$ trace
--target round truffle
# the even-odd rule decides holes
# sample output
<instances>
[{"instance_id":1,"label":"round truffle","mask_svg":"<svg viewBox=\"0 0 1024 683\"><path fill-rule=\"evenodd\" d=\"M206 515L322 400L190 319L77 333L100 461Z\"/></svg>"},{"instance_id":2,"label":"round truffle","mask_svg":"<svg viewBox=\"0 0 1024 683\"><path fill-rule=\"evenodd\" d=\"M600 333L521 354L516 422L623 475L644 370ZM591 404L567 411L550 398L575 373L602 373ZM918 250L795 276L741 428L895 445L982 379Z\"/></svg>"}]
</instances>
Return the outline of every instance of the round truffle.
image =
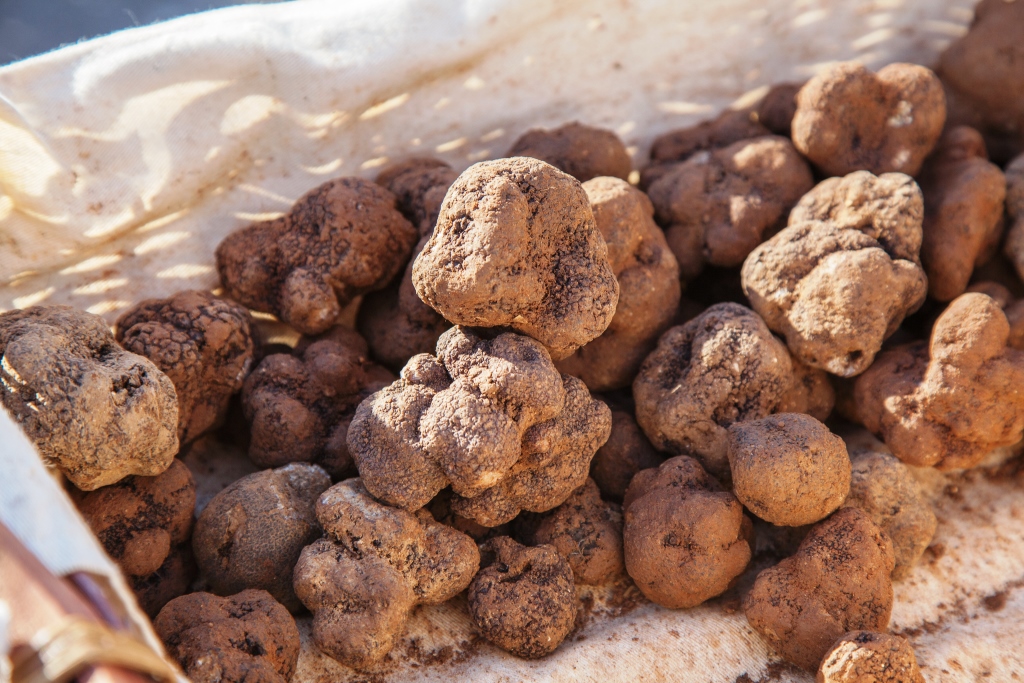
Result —
<instances>
[{"instance_id":1,"label":"round truffle","mask_svg":"<svg viewBox=\"0 0 1024 683\"><path fill-rule=\"evenodd\" d=\"M532 129L523 134L513 145L505 157L529 157L541 160L551 165L583 182L602 176L608 176L626 180L632 168L632 161L624 143L611 131L574 122L552 130Z\"/></svg>"},{"instance_id":2,"label":"round truffle","mask_svg":"<svg viewBox=\"0 0 1024 683\"><path fill-rule=\"evenodd\" d=\"M925 683L909 641L901 636L869 631L853 631L842 636L825 655L817 672L816 683Z\"/></svg>"},{"instance_id":3,"label":"round truffle","mask_svg":"<svg viewBox=\"0 0 1024 683\"><path fill-rule=\"evenodd\" d=\"M640 470L659 467L664 458L652 445L636 421L631 412L613 409L611 433L608 440L596 453L591 464L590 475L604 495L612 499L621 501L631 480Z\"/></svg>"}]
</instances>

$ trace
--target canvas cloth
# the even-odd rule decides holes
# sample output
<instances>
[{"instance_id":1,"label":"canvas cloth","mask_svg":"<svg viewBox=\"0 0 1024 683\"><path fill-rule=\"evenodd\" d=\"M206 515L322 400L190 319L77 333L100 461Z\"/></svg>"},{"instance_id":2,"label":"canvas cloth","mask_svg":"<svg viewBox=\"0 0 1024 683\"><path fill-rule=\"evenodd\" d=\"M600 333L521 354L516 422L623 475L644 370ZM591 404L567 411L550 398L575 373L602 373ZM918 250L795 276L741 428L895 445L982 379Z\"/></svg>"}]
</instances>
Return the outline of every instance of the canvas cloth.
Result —
<instances>
[{"instance_id":1,"label":"canvas cloth","mask_svg":"<svg viewBox=\"0 0 1024 683\"><path fill-rule=\"evenodd\" d=\"M748 101L774 82L803 80L829 61L857 58L874 68L899 59L927 64L970 22L972 0L715 0L301 0L289 3L230 8L107 36L0 68L0 309L64 302L113 318L134 301L183 289L216 287L213 249L232 229L284 212L297 197L328 178L351 173L372 177L385 163L415 154L435 154L461 169L478 160L500 156L526 128L576 120L613 129L627 142L639 167L654 135L709 117L728 105ZM596 595L591 616L584 629L552 656L534 663L516 659L478 641L460 604L418 609L407 636L373 680L727 681L813 680L779 663L729 602L681 611L621 604L621 596ZM1024 502L1020 481L977 474L952 479L922 471L942 522L931 550L911 576L897 585L892 629L910 636L929 681L1010 680L1010 673L1024 671ZM54 485L48 488L22 466L35 456L0 420L0 517L8 525L31 524L19 534L56 571L82 566L107 572L77 515ZM304 647L295 682L367 680L315 652L303 618ZM193 456L225 459L224 472L239 472L234 456L213 451Z\"/></svg>"}]
</instances>

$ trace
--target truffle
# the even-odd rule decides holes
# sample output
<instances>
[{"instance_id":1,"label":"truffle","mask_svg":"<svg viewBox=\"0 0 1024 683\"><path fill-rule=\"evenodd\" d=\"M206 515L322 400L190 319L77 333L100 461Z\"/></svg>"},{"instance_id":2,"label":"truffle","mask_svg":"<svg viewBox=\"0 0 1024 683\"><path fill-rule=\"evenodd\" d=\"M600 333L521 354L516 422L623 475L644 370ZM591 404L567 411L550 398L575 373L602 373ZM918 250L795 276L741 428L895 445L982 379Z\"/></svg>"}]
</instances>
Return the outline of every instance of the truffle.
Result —
<instances>
[{"instance_id":1,"label":"truffle","mask_svg":"<svg viewBox=\"0 0 1024 683\"><path fill-rule=\"evenodd\" d=\"M440 336L436 357L422 354L411 359L396 382L370 397L359 406L349 429L348 444L366 488L379 500L412 511L428 503L444 486L453 486L452 510L489 527L510 521L522 508L541 513L560 504L585 480L592 456L609 436L611 419L608 407L592 398L580 379L559 375L542 344L528 337L507 332L487 341L462 328L457 326Z\"/></svg>"},{"instance_id":2,"label":"truffle","mask_svg":"<svg viewBox=\"0 0 1024 683\"><path fill-rule=\"evenodd\" d=\"M608 249L594 219L586 193L574 178L539 160L519 157L476 163L459 176L446 195L434 232L413 265L413 283L420 298L454 324L481 327L508 327L541 341L556 361L566 357L581 346L601 335L612 321L620 291L608 258Z\"/></svg>"},{"instance_id":3,"label":"truffle","mask_svg":"<svg viewBox=\"0 0 1024 683\"><path fill-rule=\"evenodd\" d=\"M792 361L793 373L793 381L777 407L775 412L784 413L805 413L822 422L826 420L831 414L836 402L836 393L826 373L822 370L809 367L793 357Z\"/></svg>"},{"instance_id":4,"label":"truffle","mask_svg":"<svg viewBox=\"0 0 1024 683\"><path fill-rule=\"evenodd\" d=\"M249 311L240 306L202 291L182 291L167 299L143 301L125 312L117 322L116 339L126 350L148 358L173 381L178 400L178 438L182 444L188 444L223 423L231 396L239 391L253 361L254 348Z\"/></svg>"},{"instance_id":5,"label":"truffle","mask_svg":"<svg viewBox=\"0 0 1024 683\"><path fill-rule=\"evenodd\" d=\"M743 609L749 622L785 660L811 671L816 669L833 643L846 632L859 629L881 631L887 627L893 603L893 590L890 577L894 564L892 542L859 508L842 508L829 518L813 527L794 555L759 573L752 588L743 601Z\"/></svg>"},{"instance_id":6,"label":"truffle","mask_svg":"<svg viewBox=\"0 0 1024 683\"><path fill-rule=\"evenodd\" d=\"M778 414L766 418L735 423L728 429L729 447L728 452L734 494L745 507L760 518L775 525L796 527L817 522L839 508L850 490L851 466L844 441L813 417L801 414Z\"/></svg>"},{"instance_id":7,"label":"truffle","mask_svg":"<svg viewBox=\"0 0 1024 683\"><path fill-rule=\"evenodd\" d=\"M248 683L286 683L294 674L300 650L299 632L290 613L263 590L247 590L230 597L218 597L208 593L197 592L174 599L163 608L153 623L170 656L180 664L188 679L195 683L221 683L227 681L244 681Z\"/></svg>"},{"instance_id":8,"label":"truffle","mask_svg":"<svg viewBox=\"0 0 1024 683\"><path fill-rule=\"evenodd\" d=\"M319 466L303 463L294 463L275 470L257 472L239 479L212 498L199 516L193 536L193 547L199 567L214 592L221 595L232 594L251 587L265 590L293 613L302 607L292 588L292 572L304 547L320 537L321 531L313 510L317 497L331 485L330 478Z\"/></svg>"},{"instance_id":9,"label":"truffle","mask_svg":"<svg viewBox=\"0 0 1024 683\"><path fill-rule=\"evenodd\" d=\"M705 263L725 267L738 266L762 238L767 230L784 221L789 210L814 184L810 168L787 138L765 136L736 142L726 147L697 154L665 171L648 188L657 221L664 227L668 243L678 261L683 279L690 280L697 276Z\"/></svg>"},{"instance_id":10,"label":"truffle","mask_svg":"<svg viewBox=\"0 0 1024 683\"><path fill-rule=\"evenodd\" d=\"M632 161L624 143L611 131L574 122L552 130L532 129L523 134L513 145L505 157L531 157L545 162L583 182L602 176L608 176L626 180L632 169Z\"/></svg>"},{"instance_id":11,"label":"truffle","mask_svg":"<svg viewBox=\"0 0 1024 683\"><path fill-rule=\"evenodd\" d=\"M587 479L586 483L578 489L561 505L545 515L534 534L534 542L552 547L567 560L578 583L593 585L601 585L620 574L624 567L622 541L622 515L618 506L601 500L599 489L592 479Z\"/></svg>"},{"instance_id":12,"label":"truffle","mask_svg":"<svg viewBox=\"0 0 1024 683\"><path fill-rule=\"evenodd\" d=\"M977 131L965 126L957 126L944 134L935 150L926 162L920 178L925 204L921 260L928 277L930 295L940 301L949 301L964 292L974 268L992 256L997 248L1002 234L1006 184L1002 171L988 160L983 139Z\"/></svg>"},{"instance_id":13,"label":"truffle","mask_svg":"<svg viewBox=\"0 0 1024 683\"><path fill-rule=\"evenodd\" d=\"M120 349L103 318L65 306L49 305L0 313L0 402L34 443L45 462L65 475L78 489L91 490L114 483L130 475L155 476L169 468L178 450L178 418L177 397L171 380L148 359Z\"/></svg>"},{"instance_id":14,"label":"truffle","mask_svg":"<svg viewBox=\"0 0 1024 683\"><path fill-rule=\"evenodd\" d=\"M752 528L735 496L727 491L691 457L678 456L665 461L659 468L643 470L634 477L623 502L624 523L623 538L626 571L646 597L659 605L672 608L692 607L724 592L744 570L751 558L750 540Z\"/></svg>"},{"instance_id":15,"label":"truffle","mask_svg":"<svg viewBox=\"0 0 1024 683\"><path fill-rule=\"evenodd\" d=\"M917 482L905 466L891 454L868 450L859 450L851 453L852 475L849 495L843 505L861 508L888 536L893 544L895 560L894 579L905 577L929 545L937 527L937 519Z\"/></svg>"},{"instance_id":16,"label":"truffle","mask_svg":"<svg viewBox=\"0 0 1024 683\"><path fill-rule=\"evenodd\" d=\"M919 261L923 212L922 194L912 179L902 174L873 175L861 171L842 178L831 178L817 185L791 212L789 226L750 252L741 270L742 287L752 305L772 330L783 335L792 354L803 363L846 378L861 373L872 363L884 340L896 330L905 316L917 310L926 298L927 280Z\"/></svg>"},{"instance_id":17,"label":"truffle","mask_svg":"<svg viewBox=\"0 0 1024 683\"><path fill-rule=\"evenodd\" d=\"M343 307L357 296L384 287L400 270L408 258L417 238L417 230L396 210L396 198L391 192L370 181L352 177L343 177L325 183L301 197L284 217L251 225L228 235L216 250L217 266L226 295L251 309L273 314L304 334L319 334L337 324Z\"/></svg>"},{"instance_id":18,"label":"truffle","mask_svg":"<svg viewBox=\"0 0 1024 683\"><path fill-rule=\"evenodd\" d=\"M567 561L550 546L525 547L508 537L496 537L481 546L481 568L469 587L469 609L471 618L484 637L493 644L520 657L533 659L543 657L557 648L573 628L578 610L578 600L573 581L573 574Z\"/></svg>"},{"instance_id":19,"label":"truffle","mask_svg":"<svg viewBox=\"0 0 1024 683\"><path fill-rule=\"evenodd\" d=\"M796 96L797 107L792 123L792 136L795 147L826 175L842 176L862 169L873 173L900 172L915 176L941 134L946 116L945 98L941 82L931 70L921 66L903 63L889 64L874 74L857 62L843 62L825 70L808 81Z\"/></svg>"},{"instance_id":20,"label":"truffle","mask_svg":"<svg viewBox=\"0 0 1024 683\"><path fill-rule=\"evenodd\" d=\"M626 387L631 384L642 361L653 348L659 336L669 327L679 305L681 290L678 265L665 240L664 234L653 221L653 208L647 196L624 181L609 177L598 177L583 183L597 224L608 246L609 261L619 285L619 297L614 316L605 332L556 365L560 371L581 378L592 391L606 391Z\"/></svg>"},{"instance_id":21,"label":"truffle","mask_svg":"<svg viewBox=\"0 0 1024 683\"><path fill-rule=\"evenodd\" d=\"M818 669L816 683L926 683L920 671L914 653L907 639L901 636L869 631L853 631L842 636L825 655Z\"/></svg>"},{"instance_id":22,"label":"truffle","mask_svg":"<svg viewBox=\"0 0 1024 683\"><path fill-rule=\"evenodd\" d=\"M191 587L197 576L197 569L190 545L186 543L173 547L161 566L155 572L142 576L125 576L140 607L152 620L160 611L170 600L190 592Z\"/></svg>"},{"instance_id":23,"label":"truffle","mask_svg":"<svg viewBox=\"0 0 1024 683\"><path fill-rule=\"evenodd\" d=\"M1006 214L1009 220L1009 228L1006 235L1005 250L1006 256L1010 259L1019 278L1024 280L1024 153L1010 162L1005 169L1006 192L1005 203Z\"/></svg>"},{"instance_id":24,"label":"truffle","mask_svg":"<svg viewBox=\"0 0 1024 683\"><path fill-rule=\"evenodd\" d=\"M929 342L915 342L881 353L872 367L857 379L854 390L857 417L868 430L881 437L896 457L913 466L935 466L942 470L974 467L991 449L1016 443L1024 434L1024 396L1019 389L1024 379L1024 352L1006 346L1010 331L1008 320L995 301L984 294L970 293L957 297L937 319Z\"/></svg>"},{"instance_id":25,"label":"truffle","mask_svg":"<svg viewBox=\"0 0 1024 683\"><path fill-rule=\"evenodd\" d=\"M320 337L301 341L293 354L272 354L263 359L245 381L242 393L242 408L251 430L249 458L260 467L276 467L292 462L314 461L325 467L332 476L341 477L351 472L352 464L346 441L348 425L357 406L366 397L393 379L390 373L368 360L366 342L356 333L341 326Z\"/></svg>"},{"instance_id":26,"label":"truffle","mask_svg":"<svg viewBox=\"0 0 1024 683\"><path fill-rule=\"evenodd\" d=\"M711 307L695 319L667 331L660 339L657 347L645 360L633 385L637 421L656 449L670 453L694 455L715 476L728 476L726 428L734 422L764 417L774 412L793 382L792 365L786 347L774 337L757 314L739 304L723 303Z\"/></svg>"},{"instance_id":27,"label":"truffle","mask_svg":"<svg viewBox=\"0 0 1024 683\"><path fill-rule=\"evenodd\" d=\"M304 548L294 572L294 590L304 605L313 612L313 641L320 650L346 665L362 670L384 658L404 632L410 613L417 604L440 604L467 588L480 563L476 544L466 535L435 521L425 509L414 514L376 502L357 479L349 479L326 490L316 504L316 516L327 536Z\"/></svg>"},{"instance_id":28,"label":"truffle","mask_svg":"<svg viewBox=\"0 0 1024 683\"><path fill-rule=\"evenodd\" d=\"M612 499L621 501L631 480L640 470L658 467L664 459L653 446L637 423L631 412L612 409L612 426L608 441L599 448L592 461L590 475L604 495Z\"/></svg>"}]
</instances>

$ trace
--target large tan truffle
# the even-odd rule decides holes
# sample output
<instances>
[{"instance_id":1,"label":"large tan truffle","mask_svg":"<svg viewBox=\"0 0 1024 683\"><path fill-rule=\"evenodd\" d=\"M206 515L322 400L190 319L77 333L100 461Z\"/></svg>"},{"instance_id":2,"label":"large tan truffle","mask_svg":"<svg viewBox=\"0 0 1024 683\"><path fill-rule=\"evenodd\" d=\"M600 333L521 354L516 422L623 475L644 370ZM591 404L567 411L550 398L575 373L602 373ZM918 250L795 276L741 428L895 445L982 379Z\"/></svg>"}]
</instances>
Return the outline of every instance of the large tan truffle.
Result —
<instances>
[{"instance_id":1,"label":"large tan truffle","mask_svg":"<svg viewBox=\"0 0 1024 683\"><path fill-rule=\"evenodd\" d=\"M166 605L152 624L170 654L193 683L225 683L229 681L244 681L248 683L286 683L294 674L300 650L299 632L290 613L263 590L247 590L230 597L218 597L202 591L177 598Z\"/></svg>"},{"instance_id":2,"label":"large tan truffle","mask_svg":"<svg viewBox=\"0 0 1024 683\"><path fill-rule=\"evenodd\" d=\"M60 471L79 489L92 490L114 483L130 475L155 476L169 468L178 449L178 410L173 382L148 359L119 348L103 318L68 307L52 305L0 313L0 401L32 441L46 462Z\"/></svg>"},{"instance_id":3,"label":"large tan truffle","mask_svg":"<svg viewBox=\"0 0 1024 683\"><path fill-rule=\"evenodd\" d=\"M620 290L608 259L608 249L595 221L586 194L577 180L540 160L518 157L478 163L466 170L451 187L442 206L435 231L413 265L413 283L420 298L454 324L481 327L508 327L541 341L556 361L566 357L579 347L600 336L612 321Z\"/></svg>"},{"instance_id":4,"label":"large tan truffle","mask_svg":"<svg viewBox=\"0 0 1024 683\"><path fill-rule=\"evenodd\" d=\"M533 129L523 134L508 151L505 157L530 157L541 160L551 165L583 182L599 177L608 176L626 180L632 168L632 161L624 144L612 131L572 122L551 130Z\"/></svg>"},{"instance_id":5,"label":"large tan truffle","mask_svg":"<svg viewBox=\"0 0 1024 683\"><path fill-rule=\"evenodd\" d=\"M623 503L624 520L623 541L627 572L647 598L663 606L673 608L692 607L724 592L745 569L751 557L749 539L752 529L740 503L703 469L697 461L687 456L677 456L666 461L659 468L643 470L632 480Z\"/></svg>"},{"instance_id":6,"label":"large tan truffle","mask_svg":"<svg viewBox=\"0 0 1024 683\"><path fill-rule=\"evenodd\" d=\"M608 440L597 452L592 460L590 475L604 495L615 500L622 499L631 480L640 471L644 469L658 467L664 458L653 446L636 421L631 411L613 409L611 433Z\"/></svg>"},{"instance_id":7,"label":"large tan truffle","mask_svg":"<svg viewBox=\"0 0 1024 683\"><path fill-rule=\"evenodd\" d=\"M1006 214L1009 220L1009 228L1006 235L1005 252L1013 264L1019 278L1024 279L1024 153L1010 162L1005 169L1006 192L1005 203Z\"/></svg>"},{"instance_id":8,"label":"large tan truffle","mask_svg":"<svg viewBox=\"0 0 1024 683\"><path fill-rule=\"evenodd\" d=\"M760 243L765 231L784 220L789 210L813 185L812 171L788 139L776 136L766 136L739 141L723 148L697 154L665 171L648 188L658 222L665 228L666 238L679 263L682 277L688 281L697 276L705 263L726 267L738 266L756 245Z\"/></svg>"},{"instance_id":9,"label":"large tan truffle","mask_svg":"<svg viewBox=\"0 0 1024 683\"><path fill-rule=\"evenodd\" d=\"M253 361L254 348L249 311L240 306L202 291L191 290L178 293L166 299L143 301L122 314L117 323L116 339L126 350L147 357L173 381L178 400L178 436L181 444L187 444L223 423L231 396L239 391Z\"/></svg>"},{"instance_id":10,"label":"large tan truffle","mask_svg":"<svg viewBox=\"0 0 1024 683\"><path fill-rule=\"evenodd\" d=\"M729 458L734 493L741 503L759 518L779 526L800 526L817 522L832 513L842 504L850 489L851 467L844 440L830 432L826 426L811 416L800 414L778 414L766 418L735 423L729 429Z\"/></svg>"},{"instance_id":11,"label":"large tan truffle","mask_svg":"<svg viewBox=\"0 0 1024 683\"><path fill-rule=\"evenodd\" d=\"M1006 346L1010 330L1007 318L994 300L981 293L968 293L956 298L936 321L929 343L919 341L880 354L874 365L858 379L854 388L857 415L867 429L881 437L896 456L910 465L935 466L943 470L972 467L994 448L1014 444L1024 435L1024 395L1019 388L1024 380L1024 352Z\"/></svg>"},{"instance_id":12,"label":"large tan truffle","mask_svg":"<svg viewBox=\"0 0 1024 683\"><path fill-rule=\"evenodd\" d=\"M256 223L230 234L216 249L217 266L226 295L252 309L273 314L304 334L319 334L337 324L343 307L358 295L384 287L399 272L409 256L417 238L417 230L396 210L396 198L391 192L370 181L352 177L344 177L327 182L300 198L286 216L272 221Z\"/></svg>"},{"instance_id":13,"label":"large tan truffle","mask_svg":"<svg viewBox=\"0 0 1024 683\"><path fill-rule=\"evenodd\" d=\"M550 546L524 547L508 537L497 537L481 545L482 561L480 571L471 583L468 596L470 616L484 637L493 644L518 656L533 659L545 656L555 650L573 628L578 610L578 601L570 565Z\"/></svg>"},{"instance_id":14,"label":"large tan truffle","mask_svg":"<svg viewBox=\"0 0 1024 683\"><path fill-rule=\"evenodd\" d=\"M841 178L827 179L801 200L791 213L790 226L753 250L741 270L743 291L771 329L783 335L794 357L808 365L844 377L856 375L868 368L886 338L896 330L906 315L918 309L926 297L927 281L919 262L923 201L914 180L900 173L876 177L863 171Z\"/></svg>"},{"instance_id":15,"label":"large tan truffle","mask_svg":"<svg viewBox=\"0 0 1024 683\"><path fill-rule=\"evenodd\" d=\"M824 656L817 673L816 683L926 683L920 671L914 653L907 639L901 636L869 631L853 631L841 637Z\"/></svg>"},{"instance_id":16,"label":"large tan truffle","mask_svg":"<svg viewBox=\"0 0 1024 683\"><path fill-rule=\"evenodd\" d=\"M965 126L958 126L947 132L925 164L920 180L925 202L921 260L929 279L929 295L940 301L949 301L964 292L974 268L992 256L998 245L1002 232L1006 184L1002 171L988 160L983 139L977 131Z\"/></svg>"},{"instance_id":17,"label":"large tan truffle","mask_svg":"<svg viewBox=\"0 0 1024 683\"><path fill-rule=\"evenodd\" d=\"M367 399L359 407L349 429L348 444L367 489L380 500L412 511L424 506L449 483L454 491L452 510L489 527L510 521L522 508L541 513L560 504L585 481L592 456L607 439L612 423L608 407L592 398L580 379L559 375L542 344L528 337L507 332L487 341L458 326L441 335L436 357L423 354L410 359L398 381Z\"/></svg>"},{"instance_id":18,"label":"large tan truffle","mask_svg":"<svg viewBox=\"0 0 1024 683\"><path fill-rule=\"evenodd\" d=\"M214 592L221 595L233 594L248 588L264 589L293 613L302 606L292 588L292 572L303 548L318 538L322 532L313 511L316 500L331 485L330 478L319 466L303 463L294 463L275 470L257 472L237 480L211 499L198 518L193 536L193 547L199 567Z\"/></svg>"},{"instance_id":19,"label":"large tan truffle","mask_svg":"<svg viewBox=\"0 0 1024 683\"><path fill-rule=\"evenodd\" d=\"M894 580L905 577L929 545L937 527L937 518L917 482L905 466L891 454L868 450L859 450L851 453L852 475L849 495L843 505L857 507L864 511L892 540L895 558Z\"/></svg>"},{"instance_id":20,"label":"large tan truffle","mask_svg":"<svg viewBox=\"0 0 1024 683\"><path fill-rule=\"evenodd\" d=\"M710 307L703 314L681 326L673 327L662 336L656 349L645 360L633 385L637 421L656 448L669 453L694 455L715 476L728 476L726 428L734 422L764 417L774 412L793 382L792 363L784 345L773 336L757 314L738 304L726 303Z\"/></svg>"},{"instance_id":21,"label":"large tan truffle","mask_svg":"<svg viewBox=\"0 0 1024 683\"><path fill-rule=\"evenodd\" d=\"M792 136L795 147L826 175L841 176L861 169L875 173L900 172L915 176L941 134L946 116L945 98L939 78L926 67L902 63L889 64L874 74L857 62L844 62L827 69L807 82L797 95L797 108L792 123Z\"/></svg>"},{"instance_id":22,"label":"large tan truffle","mask_svg":"<svg viewBox=\"0 0 1024 683\"><path fill-rule=\"evenodd\" d=\"M545 516L534 534L534 543L551 546L568 561L577 582L584 584L602 585L622 572L624 567L622 541L622 516L618 506L601 500L599 489L592 479L587 479L586 483L575 491L564 503Z\"/></svg>"},{"instance_id":23,"label":"large tan truffle","mask_svg":"<svg viewBox=\"0 0 1024 683\"><path fill-rule=\"evenodd\" d=\"M265 357L245 381L242 394L243 411L250 428L249 458L260 467L277 467L292 462L318 462L333 476L340 477L349 474L353 463L346 442L348 425L359 403L370 394L391 381L394 377L388 371L368 360L366 343L356 332L339 327L319 338L302 340L293 354L273 354Z\"/></svg>"},{"instance_id":24,"label":"large tan truffle","mask_svg":"<svg viewBox=\"0 0 1024 683\"><path fill-rule=\"evenodd\" d=\"M665 240L665 235L653 221L653 208L647 196L624 181L609 177L598 177L584 183L597 225L608 246L609 262L619 284L620 292L615 314L605 332L556 365L560 371L581 378L592 391L607 391L630 386L644 357L653 349L658 337L671 323L679 304L681 290L678 265Z\"/></svg>"},{"instance_id":25,"label":"large tan truffle","mask_svg":"<svg viewBox=\"0 0 1024 683\"><path fill-rule=\"evenodd\" d=\"M376 181L396 195L398 208L418 229L420 238L402 275L385 289L367 294L359 308L358 329L364 336L376 360L397 371L414 355L433 351L439 336L452 325L430 307L419 299L412 282L413 263L433 232L445 194L458 175L448 164L434 158L414 158L391 166L382 171Z\"/></svg>"},{"instance_id":26,"label":"large tan truffle","mask_svg":"<svg viewBox=\"0 0 1024 683\"><path fill-rule=\"evenodd\" d=\"M316 504L316 516L327 536L304 548L294 572L294 590L303 604L314 613L313 640L320 650L350 667L365 668L382 659L402 636L411 611L418 604L440 604L467 588L481 561L476 545L469 536L436 522L425 509L414 514L378 503L371 497L357 477L337 484L323 493Z\"/></svg>"},{"instance_id":27,"label":"large tan truffle","mask_svg":"<svg viewBox=\"0 0 1024 683\"><path fill-rule=\"evenodd\" d=\"M858 508L842 508L831 517L813 527L799 547L796 554L761 572L743 602L743 608L749 622L787 661L813 672L834 642L847 631L862 629L880 631L887 627L893 603L893 591L890 577L894 564L891 540Z\"/></svg>"}]
</instances>

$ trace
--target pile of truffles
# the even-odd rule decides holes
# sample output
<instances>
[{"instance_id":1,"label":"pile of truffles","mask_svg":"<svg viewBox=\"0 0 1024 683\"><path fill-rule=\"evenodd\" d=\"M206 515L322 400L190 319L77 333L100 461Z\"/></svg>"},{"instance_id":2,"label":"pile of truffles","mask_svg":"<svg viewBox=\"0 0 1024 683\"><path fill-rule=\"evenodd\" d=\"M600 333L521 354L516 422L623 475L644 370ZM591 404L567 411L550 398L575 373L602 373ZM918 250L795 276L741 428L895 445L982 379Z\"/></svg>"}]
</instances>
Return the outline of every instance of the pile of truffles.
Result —
<instances>
[{"instance_id":1,"label":"pile of truffles","mask_svg":"<svg viewBox=\"0 0 1024 683\"><path fill-rule=\"evenodd\" d=\"M347 666L373 673L402 639L414 611L455 599L483 639L522 658L547 656L584 623L581 587L633 583L643 597L666 608L685 610L733 590L751 627L785 660L830 682L923 680L908 641L887 632L896 582L912 574L939 525L913 469L963 470L1024 437L1024 215L1024 115L1019 37L1024 33L1024 4L984 0L972 30L948 48L938 71L894 63L874 73L854 62L829 66L804 84L778 84L757 104L657 138L641 170L615 133L577 123L526 132L503 157L458 170L436 158L407 158L370 180L342 177L309 191L281 218L240 228L215 251L221 289L141 302L121 316L113 333L99 317L57 305L0 313L0 399L54 469L113 560L121 566L171 653L194 682L287 681L295 671L300 642L295 617L310 619L312 646ZM235 442L258 469L197 504L195 478L181 459L201 437ZM252 312L275 317L300 334L295 345L266 344ZM885 445L864 449L866 431Z\"/></svg>"}]
</instances>

